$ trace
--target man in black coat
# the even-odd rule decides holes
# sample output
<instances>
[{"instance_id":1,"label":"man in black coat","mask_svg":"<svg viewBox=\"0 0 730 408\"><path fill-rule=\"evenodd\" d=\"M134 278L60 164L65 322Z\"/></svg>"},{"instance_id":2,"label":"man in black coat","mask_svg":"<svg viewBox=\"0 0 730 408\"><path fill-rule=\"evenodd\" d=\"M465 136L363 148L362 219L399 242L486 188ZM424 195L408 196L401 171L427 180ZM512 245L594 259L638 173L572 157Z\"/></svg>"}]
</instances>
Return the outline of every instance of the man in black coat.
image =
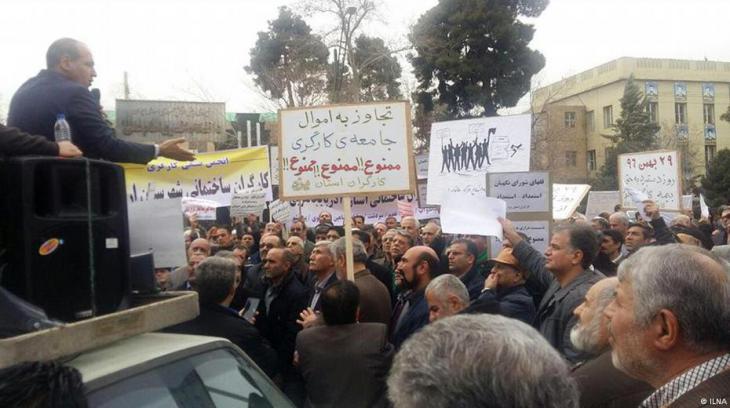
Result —
<instances>
[{"instance_id":1,"label":"man in black coat","mask_svg":"<svg viewBox=\"0 0 730 408\"><path fill-rule=\"evenodd\" d=\"M62 141L57 143L49 140L42 136L28 134L17 129L0 124L0 156L35 155L69 157L77 157L83 154L74 144L69 141Z\"/></svg>"},{"instance_id":2,"label":"man in black coat","mask_svg":"<svg viewBox=\"0 0 730 408\"><path fill-rule=\"evenodd\" d=\"M200 313L196 318L165 329L166 332L222 337L229 340L244 351L269 377L274 378L278 372L277 356L267 340L265 340L254 326L228 307L235 291L235 272L236 266L233 261L219 257L210 257L201 262L196 269L196 290L199 296Z\"/></svg>"},{"instance_id":3,"label":"man in black coat","mask_svg":"<svg viewBox=\"0 0 730 408\"><path fill-rule=\"evenodd\" d=\"M146 163L160 155L176 160L187 161L195 159L193 153L179 146L185 139L168 139L157 145L128 142L117 138L114 130L103 118L99 102L88 89L96 75L92 54L86 45L74 39L63 38L56 41L50 46L46 55L47 68L23 84L12 98L8 116L8 125L19 128L23 131L44 136L50 141L54 141L54 126L58 114L64 114L71 128L73 142L83 150L85 156L91 158L99 158L117 162Z\"/></svg>"}]
</instances>

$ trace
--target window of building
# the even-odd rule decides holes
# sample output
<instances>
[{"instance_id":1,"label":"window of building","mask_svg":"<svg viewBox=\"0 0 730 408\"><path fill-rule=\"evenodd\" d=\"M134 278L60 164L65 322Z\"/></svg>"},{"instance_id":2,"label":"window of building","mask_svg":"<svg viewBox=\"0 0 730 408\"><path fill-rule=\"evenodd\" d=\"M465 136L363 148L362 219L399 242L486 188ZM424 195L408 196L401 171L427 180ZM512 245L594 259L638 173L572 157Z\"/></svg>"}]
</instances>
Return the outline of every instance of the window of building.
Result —
<instances>
[{"instance_id":1,"label":"window of building","mask_svg":"<svg viewBox=\"0 0 730 408\"><path fill-rule=\"evenodd\" d=\"M675 123L678 124L687 124L687 104L685 103L675 103Z\"/></svg>"},{"instance_id":2,"label":"window of building","mask_svg":"<svg viewBox=\"0 0 730 408\"><path fill-rule=\"evenodd\" d=\"M575 151L566 151L565 153L566 167L576 167L577 165L577 152Z\"/></svg>"},{"instance_id":3,"label":"window of building","mask_svg":"<svg viewBox=\"0 0 730 408\"><path fill-rule=\"evenodd\" d=\"M575 127L576 119L576 113L574 112L565 112L565 114L564 123L566 128L573 128Z\"/></svg>"},{"instance_id":4,"label":"window of building","mask_svg":"<svg viewBox=\"0 0 730 408\"><path fill-rule=\"evenodd\" d=\"M649 102L647 105L647 112L649 116L649 120L654 123L658 123L658 103L656 102Z\"/></svg>"},{"instance_id":5,"label":"window of building","mask_svg":"<svg viewBox=\"0 0 730 408\"><path fill-rule=\"evenodd\" d=\"M587 166L589 171L595 171L597 167L596 162L596 150L589 150L587 153Z\"/></svg>"},{"instance_id":6,"label":"window of building","mask_svg":"<svg viewBox=\"0 0 730 408\"><path fill-rule=\"evenodd\" d=\"M704 124L708 125L715 125L715 119L714 104L704 104L703 107Z\"/></svg>"},{"instance_id":7,"label":"window of building","mask_svg":"<svg viewBox=\"0 0 730 408\"><path fill-rule=\"evenodd\" d=\"M591 132L595 131L594 115L594 111L588 111L590 112L586 112L586 130L587 132Z\"/></svg>"},{"instance_id":8,"label":"window of building","mask_svg":"<svg viewBox=\"0 0 730 408\"><path fill-rule=\"evenodd\" d=\"M715 158L716 152L716 146L714 145L705 145L705 164L708 165Z\"/></svg>"},{"instance_id":9,"label":"window of building","mask_svg":"<svg viewBox=\"0 0 730 408\"><path fill-rule=\"evenodd\" d=\"M610 160L615 148L611 146L612 147L606 147L604 153L604 161L608 162Z\"/></svg>"},{"instance_id":10,"label":"window of building","mask_svg":"<svg viewBox=\"0 0 730 408\"><path fill-rule=\"evenodd\" d=\"M603 126L604 128L608 128L612 126L613 124L613 118L612 105L607 106L603 107Z\"/></svg>"}]
</instances>

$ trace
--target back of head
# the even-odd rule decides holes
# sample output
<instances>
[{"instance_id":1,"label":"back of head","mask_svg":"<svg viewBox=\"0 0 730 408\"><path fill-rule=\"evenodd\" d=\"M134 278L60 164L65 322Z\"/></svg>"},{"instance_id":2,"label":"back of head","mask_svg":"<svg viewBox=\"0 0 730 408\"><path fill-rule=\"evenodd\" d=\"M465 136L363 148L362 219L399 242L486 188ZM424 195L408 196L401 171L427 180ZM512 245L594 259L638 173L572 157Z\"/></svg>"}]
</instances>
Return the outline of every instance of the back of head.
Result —
<instances>
[{"instance_id":1,"label":"back of head","mask_svg":"<svg viewBox=\"0 0 730 408\"><path fill-rule=\"evenodd\" d=\"M353 240L352 243L353 255L353 259L355 263L363 263L367 262L368 256L367 252L363 243L357 240ZM329 249L332 254L337 258L344 257L346 256L346 241L345 236L336 240L330 244Z\"/></svg>"},{"instance_id":2,"label":"back of head","mask_svg":"<svg viewBox=\"0 0 730 408\"><path fill-rule=\"evenodd\" d=\"M25 362L0 370L0 407L15 407L80 408L88 406L81 374L77 369L59 364L55 362Z\"/></svg>"},{"instance_id":3,"label":"back of head","mask_svg":"<svg viewBox=\"0 0 730 408\"><path fill-rule=\"evenodd\" d=\"M561 357L537 331L522 322L497 315L479 314L475 315L457 315L440 320L425 327L407 340L395 358L388 381L388 396L396 408L440 407L578 407L578 394L576 384L570 376L568 367Z\"/></svg>"},{"instance_id":4,"label":"back of head","mask_svg":"<svg viewBox=\"0 0 730 408\"><path fill-rule=\"evenodd\" d=\"M730 272L727 264L716 255L700 247L677 244L644 247L620 264L618 272L619 282L628 282L633 293L635 318L638 325L646 327L661 309L670 310L678 320L682 339L692 350L701 353L725 350L730 350Z\"/></svg>"},{"instance_id":5,"label":"back of head","mask_svg":"<svg viewBox=\"0 0 730 408\"><path fill-rule=\"evenodd\" d=\"M229 294L234 285L236 265L232 260L220 257L209 257L200 263L195 271L196 277L196 290L199 296L199 302L202 304L217 304L223 301Z\"/></svg>"},{"instance_id":6,"label":"back of head","mask_svg":"<svg viewBox=\"0 0 730 408\"><path fill-rule=\"evenodd\" d=\"M46 63L48 69L53 69L60 63L63 56L68 56L72 61L80 57L79 46L81 43L75 39L69 38L61 38L52 43L46 53Z\"/></svg>"},{"instance_id":7,"label":"back of head","mask_svg":"<svg viewBox=\"0 0 730 408\"><path fill-rule=\"evenodd\" d=\"M360 295L359 290L354 283L346 280L338 280L327 287L321 297L321 311L325 322L328 326L350 324L356 322L358 305L359 305Z\"/></svg>"}]
</instances>

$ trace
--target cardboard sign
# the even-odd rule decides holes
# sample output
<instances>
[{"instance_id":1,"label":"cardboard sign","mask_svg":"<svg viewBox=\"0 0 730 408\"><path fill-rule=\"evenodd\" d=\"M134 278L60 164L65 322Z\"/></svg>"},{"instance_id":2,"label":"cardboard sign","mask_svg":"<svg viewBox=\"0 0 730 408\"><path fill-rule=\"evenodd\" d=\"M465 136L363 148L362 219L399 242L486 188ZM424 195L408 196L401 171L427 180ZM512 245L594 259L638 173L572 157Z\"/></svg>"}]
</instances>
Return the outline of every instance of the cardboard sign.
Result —
<instances>
[{"instance_id":1,"label":"cardboard sign","mask_svg":"<svg viewBox=\"0 0 730 408\"><path fill-rule=\"evenodd\" d=\"M255 214L260 217L266 207L266 192L259 188L242 191L234 195L231 201L230 208L230 216L239 218L240 219L244 218L249 214Z\"/></svg>"},{"instance_id":2,"label":"cardboard sign","mask_svg":"<svg viewBox=\"0 0 730 408\"><path fill-rule=\"evenodd\" d=\"M621 203L620 191L589 191L586 209L586 216L589 220L597 216L602 212L606 212L610 214L614 213L614 209L616 205Z\"/></svg>"},{"instance_id":3,"label":"cardboard sign","mask_svg":"<svg viewBox=\"0 0 730 408\"><path fill-rule=\"evenodd\" d=\"M507 204L507 213L549 212L551 199L550 192L550 180L548 172L517 172L515 173L491 173L487 175L487 179L489 196L504 200Z\"/></svg>"},{"instance_id":4,"label":"cardboard sign","mask_svg":"<svg viewBox=\"0 0 730 408\"><path fill-rule=\"evenodd\" d=\"M682 209L681 163L677 151L655 151L638 153L624 154L618 156L619 182L619 189L621 193L622 203L625 207L633 207L627 188L631 188L645 193L649 199L655 201L661 210L673 210L678 211Z\"/></svg>"},{"instance_id":5,"label":"cardboard sign","mask_svg":"<svg viewBox=\"0 0 730 408\"><path fill-rule=\"evenodd\" d=\"M553 220L562 220L570 218L591 187L590 185L576 184L553 184Z\"/></svg>"}]
</instances>

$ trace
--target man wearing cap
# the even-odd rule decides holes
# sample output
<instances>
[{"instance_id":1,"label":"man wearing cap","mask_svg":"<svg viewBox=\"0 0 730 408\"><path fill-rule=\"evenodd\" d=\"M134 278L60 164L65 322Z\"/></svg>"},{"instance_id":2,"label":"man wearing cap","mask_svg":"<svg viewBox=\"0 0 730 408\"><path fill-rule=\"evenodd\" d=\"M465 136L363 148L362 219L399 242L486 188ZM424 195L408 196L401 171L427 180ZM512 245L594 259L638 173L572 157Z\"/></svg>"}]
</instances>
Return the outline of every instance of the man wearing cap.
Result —
<instances>
[{"instance_id":1,"label":"man wearing cap","mask_svg":"<svg viewBox=\"0 0 730 408\"><path fill-rule=\"evenodd\" d=\"M478 298L463 313L481 313L484 307L488 307L492 311L495 300L499 305L499 314L508 317L520 320L531 325L535 318L536 312L534 302L532 297L525 287L526 273L512 253L512 248L503 248L496 258L492 258L494 265L489 276L485 279L484 288Z\"/></svg>"}]
</instances>

